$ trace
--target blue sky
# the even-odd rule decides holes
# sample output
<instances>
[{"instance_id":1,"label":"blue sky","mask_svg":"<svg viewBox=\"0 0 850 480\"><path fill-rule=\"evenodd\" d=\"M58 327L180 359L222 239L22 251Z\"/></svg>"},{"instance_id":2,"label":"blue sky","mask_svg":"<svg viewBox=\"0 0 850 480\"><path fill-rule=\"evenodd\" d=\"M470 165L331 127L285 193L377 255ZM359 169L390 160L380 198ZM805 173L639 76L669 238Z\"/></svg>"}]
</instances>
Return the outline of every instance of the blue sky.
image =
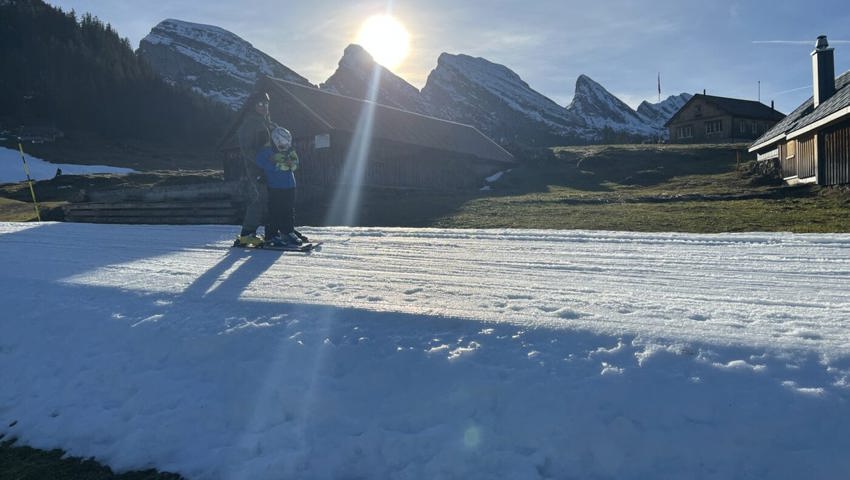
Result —
<instances>
[{"instance_id":1,"label":"blue sky","mask_svg":"<svg viewBox=\"0 0 850 480\"><path fill-rule=\"evenodd\" d=\"M837 0L809 1L656 0L650 1L610 0L589 1L557 0L395 0L390 6L386 0L312 0L308 2L261 0L214 2L195 0L53 0L48 3L80 13L90 12L111 25L136 48L139 42L159 21L168 18L215 25L231 31L318 85L333 73L345 47L353 41L363 20L390 8L411 34L411 56L394 72L421 89L441 52L479 56L507 66L519 74L531 87L564 106L572 99L576 77L584 73L635 108L643 100L657 101L656 76L661 72L663 97L688 91L757 100L760 80L761 100L787 113L811 95L811 53L817 35L826 34L836 51L836 74L850 70L850 6Z\"/></svg>"}]
</instances>

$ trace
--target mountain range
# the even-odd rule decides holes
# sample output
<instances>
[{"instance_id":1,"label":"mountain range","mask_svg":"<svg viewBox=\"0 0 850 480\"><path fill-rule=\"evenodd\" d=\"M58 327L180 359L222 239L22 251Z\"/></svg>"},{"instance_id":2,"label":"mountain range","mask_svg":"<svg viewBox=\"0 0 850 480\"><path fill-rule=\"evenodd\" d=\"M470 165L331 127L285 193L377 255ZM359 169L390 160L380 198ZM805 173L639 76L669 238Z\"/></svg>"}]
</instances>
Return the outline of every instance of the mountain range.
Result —
<instances>
[{"instance_id":1,"label":"mountain range","mask_svg":"<svg viewBox=\"0 0 850 480\"><path fill-rule=\"evenodd\" d=\"M643 102L636 111L586 75L580 75L576 82L574 98L569 106L561 106L532 88L508 67L468 55L442 53L421 91L386 68L377 64L365 49L357 45L348 45L335 72L316 88L347 96L372 99L381 104L474 126L504 146L548 146L572 143L591 143L601 141L632 141L665 138L667 133L663 125L691 96L684 93L657 103ZM158 24L140 43L138 53L169 83L188 87L203 95L238 109L252 89L258 75L266 75L312 86L307 79L256 48L235 34L219 27L168 19ZM369 86L374 75L380 79L377 90L370 97Z\"/></svg>"}]
</instances>

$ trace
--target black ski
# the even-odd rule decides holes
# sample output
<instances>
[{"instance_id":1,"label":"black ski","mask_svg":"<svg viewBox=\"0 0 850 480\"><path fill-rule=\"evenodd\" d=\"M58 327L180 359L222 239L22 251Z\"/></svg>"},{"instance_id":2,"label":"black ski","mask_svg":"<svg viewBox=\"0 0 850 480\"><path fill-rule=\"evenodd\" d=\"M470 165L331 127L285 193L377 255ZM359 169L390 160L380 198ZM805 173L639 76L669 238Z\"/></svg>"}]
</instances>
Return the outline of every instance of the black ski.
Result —
<instances>
[{"instance_id":1,"label":"black ski","mask_svg":"<svg viewBox=\"0 0 850 480\"><path fill-rule=\"evenodd\" d=\"M317 242L313 242L305 243L301 245L292 245L278 246L264 245L256 248L267 250L282 251L286 251L306 253L321 250L322 241Z\"/></svg>"}]
</instances>

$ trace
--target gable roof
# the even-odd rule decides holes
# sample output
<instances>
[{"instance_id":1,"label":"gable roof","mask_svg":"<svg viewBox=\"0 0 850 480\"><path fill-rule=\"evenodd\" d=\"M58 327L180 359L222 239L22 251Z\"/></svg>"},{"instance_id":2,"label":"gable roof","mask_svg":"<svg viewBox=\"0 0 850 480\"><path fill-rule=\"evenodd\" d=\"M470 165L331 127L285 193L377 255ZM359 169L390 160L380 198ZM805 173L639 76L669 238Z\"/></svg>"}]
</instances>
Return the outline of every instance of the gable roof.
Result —
<instances>
[{"instance_id":1,"label":"gable roof","mask_svg":"<svg viewBox=\"0 0 850 480\"><path fill-rule=\"evenodd\" d=\"M681 112L685 111L691 103L702 100L715 106L725 112L735 117L759 120L773 120L777 121L782 119L784 115L772 108L758 101L738 99L701 94L695 94L663 125L667 127L675 121Z\"/></svg>"},{"instance_id":2,"label":"gable roof","mask_svg":"<svg viewBox=\"0 0 850 480\"><path fill-rule=\"evenodd\" d=\"M815 109L812 96L803 103L781 121L763 135L754 141L748 151L754 151L771 145L787 137L807 129L835 114L841 114L841 111L850 107L850 88L847 88L850 83L850 71L848 71L836 78L836 92L828 99Z\"/></svg>"},{"instance_id":3,"label":"gable roof","mask_svg":"<svg viewBox=\"0 0 850 480\"><path fill-rule=\"evenodd\" d=\"M368 107L374 108L372 137L374 138L469 155L482 159L508 163L514 163L514 157L506 150L472 126L431 117L359 99L325 91L280 79L265 77L257 82L274 94L284 94L290 97L321 124L331 130L354 133L357 129L362 111Z\"/></svg>"}]
</instances>

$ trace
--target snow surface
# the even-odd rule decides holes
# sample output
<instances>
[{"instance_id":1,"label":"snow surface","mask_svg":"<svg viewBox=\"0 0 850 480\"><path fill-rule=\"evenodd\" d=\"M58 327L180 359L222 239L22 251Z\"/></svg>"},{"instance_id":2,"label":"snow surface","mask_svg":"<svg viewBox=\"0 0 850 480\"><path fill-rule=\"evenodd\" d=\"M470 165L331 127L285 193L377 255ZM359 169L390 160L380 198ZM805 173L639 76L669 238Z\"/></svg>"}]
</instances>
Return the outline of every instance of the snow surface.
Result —
<instances>
[{"instance_id":1,"label":"snow surface","mask_svg":"<svg viewBox=\"0 0 850 480\"><path fill-rule=\"evenodd\" d=\"M98 165L54 164L32 156L24 152L31 179L36 180L52 179L55 175L57 168L61 168L63 174L69 174L78 175L100 173L127 174L135 172L131 169ZM16 183L27 179L20 151L6 148L0 146L0 183Z\"/></svg>"},{"instance_id":2,"label":"snow surface","mask_svg":"<svg viewBox=\"0 0 850 480\"><path fill-rule=\"evenodd\" d=\"M4 307L0 336L0 433L39 448L63 448L74 456L93 457L119 470L155 467L197 479L473 478L762 479L844 479L850 466L850 235L625 233L578 231L304 228L304 233L327 241L322 251L309 255L228 248L238 228L223 226L133 226L56 223L0 223L0 301Z\"/></svg>"}]
</instances>

